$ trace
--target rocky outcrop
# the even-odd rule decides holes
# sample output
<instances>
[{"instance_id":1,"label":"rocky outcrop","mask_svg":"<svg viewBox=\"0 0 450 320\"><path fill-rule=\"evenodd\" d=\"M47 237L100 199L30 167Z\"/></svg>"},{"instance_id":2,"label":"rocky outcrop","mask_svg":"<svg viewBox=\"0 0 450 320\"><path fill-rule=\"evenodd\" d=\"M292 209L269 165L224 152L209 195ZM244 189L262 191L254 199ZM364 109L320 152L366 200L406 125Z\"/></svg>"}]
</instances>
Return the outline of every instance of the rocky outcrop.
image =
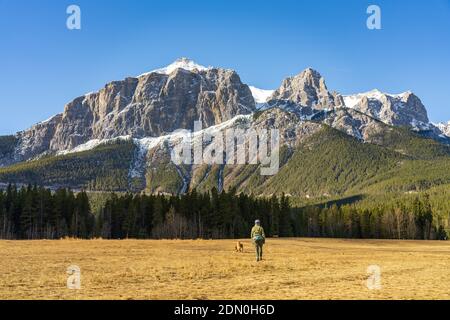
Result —
<instances>
[{"instance_id":1,"label":"rocky outcrop","mask_svg":"<svg viewBox=\"0 0 450 320\"><path fill-rule=\"evenodd\" d=\"M310 68L309 68L296 76L285 79L280 88L275 91L269 100L286 100L297 104L301 107L307 107L317 109L330 109L344 104L341 96L337 94L328 91L324 78L316 71Z\"/></svg>"},{"instance_id":2,"label":"rocky outcrop","mask_svg":"<svg viewBox=\"0 0 450 320\"><path fill-rule=\"evenodd\" d=\"M447 136L445 137L450 137L450 121L446 123L439 123L435 125L440 131L442 135Z\"/></svg>"},{"instance_id":3,"label":"rocky outcrop","mask_svg":"<svg viewBox=\"0 0 450 320\"><path fill-rule=\"evenodd\" d=\"M58 127L62 121L63 115L59 114L49 119L35 125L26 131L20 132L16 135L17 139L17 144L15 148L14 157L15 162L23 161L48 153L51 147L51 143L55 136Z\"/></svg>"},{"instance_id":4,"label":"rocky outcrop","mask_svg":"<svg viewBox=\"0 0 450 320\"><path fill-rule=\"evenodd\" d=\"M375 136L389 128L386 124L372 117L353 109L343 108L339 108L331 112L319 116L322 117L321 121L331 127L356 138L364 142L375 143L372 139Z\"/></svg>"},{"instance_id":5,"label":"rocky outcrop","mask_svg":"<svg viewBox=\"0 0 450 320\"><path fill-rule=\"evenodd\" d=\"M323 123L364 141L370 141L370 133L379 131L382 125L404 126L423 133L430 137L448 143L449 127L442 124L437 127L429 123L426 109L419 98L411 92L396 95L386 94L376 90L367 93L348 96L329 91L322 76L316 71L310 68L293 77L285 79L280 87L273 92L248 87L233 70L201 66L183 57L167 67L149 72L140 76L112 82L99 91L79 97L66 105L63 113L17 134L14 141L14 151L0 156L0 167L48 154L60 154L95 141L100 142L123 137L138 139L146 138L151 139L167 135L179 129L193 129L194 121L201 120L204 129L229 121L239 115L250 115L258 109L254 126L270 128L275 127L282 130L282 142L292 146L299 142L299 133L308 133L311 126L315 128L318 123Z\"/></svg>"},{"instance_id":6,"label":"rocky outcrop","mask_svg":"<svg viewBox=\"0 0 450 320\"><path fill-rule=\"evenodd\" d=\"M215 68L198 67L191 61L182 58L166 68L145 74L137 78L128 78L122 81L111 82L98 92L79 97L66 105L63 114L53 117L51 121L39 124L19 134L20 159L28 159L45 152L54 152L70 149L94 139L108 139L121 136L144 137L157 137L179 129L193 129L194 121L201 120L205 128L231 119L238 114L248 114L255 111L255 102L247 85L243 84L235 71Z\"/></svg>"},{"instance_id":7,"label":"rocky outcrop","mask_svg":"<svg viewBox=\"0 0 450 320\"><path fill-rule=\"evenodd\" d=\"M427 115L427 111L425 107L417 96L411 92L407 92L397 95L383 93L377 90L374 90L366 93L349 96L344 97L345 106L359 111L383 122L390 125L408 127L420 131L429 129L429 120Z\"/></svg>"}]
</instances>

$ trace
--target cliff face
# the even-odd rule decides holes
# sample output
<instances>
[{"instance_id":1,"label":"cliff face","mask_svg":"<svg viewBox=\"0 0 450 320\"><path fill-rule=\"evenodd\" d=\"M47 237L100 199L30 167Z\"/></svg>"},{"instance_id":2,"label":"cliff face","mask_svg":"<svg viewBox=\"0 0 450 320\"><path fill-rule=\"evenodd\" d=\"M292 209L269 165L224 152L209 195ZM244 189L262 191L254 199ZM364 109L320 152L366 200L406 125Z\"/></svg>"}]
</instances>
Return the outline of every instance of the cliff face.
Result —
<instances>
[{"instance_id":1,"label":"cliff face","mask_svg":"<svg viewBox=\"0 0 450 320\"><path fill-rule=\"evenodd\" d=\"M277 90L260 90L243 84L235 71L201 66L187 59L180 59L169 66L135 77L109 83L100 91L76 98L65 106L64 112L13 136L0 137L0 183L37 183L75 188L89 187L95 189L183 193L189 190L210 191L213 187L219 190L234 188L239 191L251 193L255 189L260 194L284 191L293 194L314 194L317 190L313 181L326 181L322 187L329 192L337 192L334 183L335 168L339 168L338 175L345 170L356 179L372 179L373 169L382 165L376 160L392 156L395 163L406 154L417 152L413 157L430 159L450 154L448 124L433 125L429 122L426 109L418 97L410 92L393 95L374 90L367 93L345 96L329 91L322 76L314 69L307 69L296 76L287 78ZM225 165L206 162L199 164L182 164L172 161L172 151L182 148L184 134L175 131L179 129L192 129L195 121L202 121L203 131L195 135L197 141L203 133L207 137L218 135L212 139L206 138L202 143L206 155L216 154L212 140L225 139L227 130L234 129L241 138L246 130L259 133L269 129L278 129L280 145L279 165L281 174L269 177L261 174L262 165ZM356 174L354 170L361 168L360 156L370 152L367 156L364 170ZM395 126L405 127L421 132L418 136ZM49 155L44 161L30 161L30 165L22 162ZM253 157L248 153L248 163L257 163ZM296 187L309 180L302 191ZM420 135L432 138L442 143L427 139L421 140ZM413 140L414 148L408 144ZM314 178L308 178L312 171Z\"/></svg>"},{"instance_id":2,"label":"cliff face","mask_svg":"<svg viewBox=\"0 0 450 320\"><path fill-rule=\"evenodd\" d=\"M332 108L343 105L342 96L329 92L324 79L318 72L310 68L309 68L296 76L285 79L280 88L275 91L270 99L273 100L287 100L297 104L301 107L306 107L318 109L323 109Z\"/></svg>"},{"instance_id":3,"label":"cliff face","mask_svg":"<svg viewBox=\"0 0 450 320\"><path fill-rule=\"evenodd\" d=\"M398 95L394 95L383 93L377 90L374 90L366 93L344 97L345 104L348 108L352 108L390 125L408 127L413 129L424 130L428 129L429 121L426 108L418 97L414 94L410 92L406 92Z\"/></svg>"},{"instance_id":4,"label":"cliff face","mask_svg":"<svg viewBox=\"0 0 450 320\"><path fill-rule=\"evenodd\" d=\"M247 114L255 111L255 102L248 86L242 83L236 71L212 68L192 69L185 69L181 67L169 69L170 72L164 73L158 70L135 78L128 78L122 81L111 82L98 92L79 97L66 105L63 113L54 117L49 121L34 126L30 129L18 134L20 159L28 159L43 153L70 149L94 139L107 139L121 136L144 137L157 137L181 129L193 129L194 121L201 120L205 128L231 119L238 114Z\"/></svg>"},{"instance_id":5,"label":"cliff face","mask_svg":"<svg viewBox=\"0 0 450 320\"><path fill-rule=\"evenodd\" d=\"M449 133L447 127L441 124L439 129L429 122L426 109L419 98L411 92L395 95L388 94L375 90L366 93L346 96L329 91L321 74L310 68L295 76L285 79L277 90L271 91L248 87L233 70L201 66L188 59L182 58L168 66L139 76L109 83L102 90L76 98L65 106L64 112L19 133L12 139L3 139L5 147L0 157L0 166L4 166L38 157L72 150L94 140L99 142L124 136L137 139L159 137L169 134L179 129L193 129L194 121L201 121L204 129L229 121L239 115L252 114L257 110L272 109L280 109L296 115L296 119L289 123L285 121L281 128L292 132L298 121L319 121L357 138L366 141L371 132L379 131L380 122L393 126L401 126L424 132L430 137L447 142Z\"/></svg>"}]
</instances>

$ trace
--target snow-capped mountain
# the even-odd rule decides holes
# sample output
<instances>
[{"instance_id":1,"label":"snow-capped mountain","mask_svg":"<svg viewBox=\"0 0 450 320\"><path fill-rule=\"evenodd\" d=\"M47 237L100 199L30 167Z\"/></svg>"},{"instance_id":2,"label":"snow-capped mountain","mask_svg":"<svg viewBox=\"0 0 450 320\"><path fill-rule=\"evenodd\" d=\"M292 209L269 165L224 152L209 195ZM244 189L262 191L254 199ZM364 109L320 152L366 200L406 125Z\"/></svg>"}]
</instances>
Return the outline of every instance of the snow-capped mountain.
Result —
<instances>
[{"instance_id":1,"label":"snow-capped mountain","mask_svg":"<svg viewBox=\"0 0 450 320\"><path fill-rule=\"evenodd\" d=\"M368 98L368 99L380 101L381 100L386 96L396 99L401 99L405 96L411 92L400 93L402 94L396 94L384 93L377 89L373 89L373 90L364 93L360 93L352 95L345 95L343 96L345 103L345 105L349 108L354 108L360 103L363 98Z\"/></svg>"},{"instance_id":2,"label":"snow-capped mountain","mask_svg":"<svg viewBox=\"0 0 450 320\"><path fill-rule=\"evenodd\" d=\"M394 95L375 90L365 93L344 96L328 90L324 79L319 72L309 68L295 76L285 79L277 90L263 90L242 83L236 71L213 67L205 67L186 58L181 58L166 67L119 81L111 82L98 92L90 93L77 98L66 105L63 112L24 131L17 133L13 139L7 140L10 144L14 141L13 148L7 148L8 152L0 155L0 166L28 160L45 155L66 154L95 148L103 143L117 139L128 139L142 145L142 141L168 141L159 137L167 137L177 129L192 129L195 120L200 120L205 128L219 126L241 116L251 115L258 110L273 115L273 109L280 109L296 115L293 126L301 127L301 123L310 121L321 122L364 141L370 141L370 133L380 126L379 121L388 125L408 127L417 131L427 131L429 136L441 139L443 134L448 135L448 126L440 125L439 129L429 123L426 109L418 97L411 92ZM286 126L291 127L285 122L281 122Z\"/></svg>"},{"instance_id":3,"label":"snow-capped mountain","mask_svg":"<svg viewBox=\"0 0 450 320\"><path fill-rule=\"evenodd\" d=\"M218 68L205 68L188 59L182 58L164 68L147 73L136 78L127 78L121 81L111 82L98 92L90 93L75 99L66 105L63 113L54 117L49 121L38 124L29 129L17 134L18 142L15 157L18 161L30 159L44 153L53 153L73 149L92 140L100 140L111 139L122 136L130 136L139 138L163 136L178 129L192 129L195 120L201 120L204 127L210 127L231 119L237 115L249 114L255 111L255 102L248 86L243 84L235 71Z\"/></svg>"},{"instance_id":4,"label":"snow-capped mountain","mask_svg":"<svg viewBox=\"0 0 450 320\"><path fill-rule=\"evenodd\" d=\"M381 92L376 89L369 92L344 96L344 102L346 107L357 110L383 122L390 125L409 127L417 131L422 131L431 129L426 109L419 98L410 91L399 94L390 94Z\"/></svg>"},{"instance_id":5,"label":"snow-capped mountain","mask_svg":"<svg viewBox=\"0 0 450 320\"><path fill-rule=\"evenodd\" d=\"M328 89L324 79L319 72L309 68L295 76L285 79L277 90L264 90L244 84L235 71L214 67L205 67L182 57L166 67L108 84L101 90L78 97L66 105L63 112L13 136L0 137L0 182L34 183L100 190L122 190L180 193L196 188L207 191L214 185L219 191L230 186L249 193L258 186L263 193L265 184L253 167L204 165L176 165L171 160L171 152L182 142L186 132L178 129L193 129L194 121L201 120L204 130L194 133L194 140L203 134L211 135L231 129L256 130L278 129L283 152L281 166L287 170L285 179L274 184L273 190L302 193L295 187L285 184L286 177L296 176L301 160L298 156L291 167L289 158L298 151L315 152L317 144L330 143L325 152L337 152L344 140L351 145L350 157L344 165L352 170L360 165L358 153L372 152L364 172L369 180L372 169L371 161L391 156L397 160L406 156L421 158L421 154L409 154L408 139L414 139L414 146L420 145L427 157L450 154L449 147L443 144L450 144L450 123L434 125L429 123L426 109L418 97L411 92L394 95L375 90L365 93L343 96ZM319 153L308 162L306 172L314 171L323 156ZM329 165L338 168L343 163L334 163L335 159L331 157L328 164L323 163L316 180L330 181L319 174ZM398 125L421 133L417 135L394 128ZM212 141L203 141L203 145L206 150ZM421 139L420 134L437 140ZM301 183L307 178L303 175L296 183ZM32 161L31 165L21 165L26 161ZM317 190L307 190L308 194Z\"/></svg>"},{"instance_id":6,"label":"snow-capped mountain","mask_svg":"<svg viewBox=\"0 0 450 320\"><path fill-rule=\"evenodd\" d=\"M206 67L198 64L192 60L184 57L178 59L169 65L163 68L157 69L147 73L145 73L139 76L140 77L145 76L151 73L157 73L162 74L169 75L173 72L178 69L182 69L188 71L194 72L195 71L206 71L210 69L214 69L211 67Z\"/></svg>"},{"instance_id":7,"label":"snow-capped mountain","mask_svg":"<svg viewBox=\"0 0 450 320\"><path fill-rule=\"evenodd\" d=\"M444 135L448 137L450 137L450 121L446 122L448 123L444 123L442 122L434 125L441 131L441 133Z\"/></svg>"}]
</instances>

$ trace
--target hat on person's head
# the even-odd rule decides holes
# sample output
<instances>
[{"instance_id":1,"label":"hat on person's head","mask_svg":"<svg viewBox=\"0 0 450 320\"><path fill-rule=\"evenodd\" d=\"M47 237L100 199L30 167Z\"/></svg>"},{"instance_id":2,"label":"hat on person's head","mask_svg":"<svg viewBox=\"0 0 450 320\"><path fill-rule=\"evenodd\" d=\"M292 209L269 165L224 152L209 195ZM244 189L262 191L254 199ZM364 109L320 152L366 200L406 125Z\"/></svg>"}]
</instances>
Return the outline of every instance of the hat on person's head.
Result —
<instances>
[{"instance_id":1,"label":"hat on person's head","mask_svg":"<svg viewBox=\"0 0 450 320\"><path fill-rule=\"evenodd\" d=\"M255 220L255 224L258 225L261 223L259 219L257 220Z\"/></svg>"}]
</instances>

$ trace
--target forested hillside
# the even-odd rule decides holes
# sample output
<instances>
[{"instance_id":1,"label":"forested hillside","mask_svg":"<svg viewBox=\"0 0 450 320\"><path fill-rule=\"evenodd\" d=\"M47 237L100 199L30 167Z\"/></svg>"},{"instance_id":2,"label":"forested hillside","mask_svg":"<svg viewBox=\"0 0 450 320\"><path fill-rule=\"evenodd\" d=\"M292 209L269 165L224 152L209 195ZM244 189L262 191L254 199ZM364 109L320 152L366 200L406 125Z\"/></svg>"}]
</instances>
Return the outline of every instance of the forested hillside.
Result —
<instances>
[{"instance_id":1,"label":"forested hillside","mask_svg":"<svg viewBox=\"0 0 450 320\"><path fill-rule=\"evenodd\" d=\"M275 176L261 176L259 165L201 165L194 170L192 166L176 166L171 162L170 150L167 146L150 150L147 155L136 155L139 149L131 140L117 141L102 144L91 150L59 156L51 156L0 168L0 183L36 184L54 189L65 187L77 190L83 189L91 191L122 191L177 194L196 189L199 192L207 192L215 188L219 190L236 190L241 193L269 196L276 194L280 196L283 192L289 196L307 199L336 198L362 194L368 195L376 193L424 191L435 186L450 184L450 146L423 137L407 129L384 126L380 132L375 131L370 137L370 142L365 142L323 124L320 130L306 137L297 146L282 145L280 151L280 170ZM11 138L0 139L0 148L10 149ZM131 172L139 172L139 176L132 175ZM134 170L136 165L141 166L138 171Z\"/></svg>"},{"instance_id":2,"label":"forested hillside","mask_svg":"<svg viewBox=\"0 0 450 320\"><path fill-rule=\"evenodd\" d=\"M129 141L117 141L112 143L104 144L92 150L76 153L58 156L51 156L40 159L34 161L24 162L5 168L0 168L0 181L8 183L29 184L36 184L55 188L62 187L69 187L73 189L84 189L108 191L125 191L129 189L129 181L128 176L134 153L135 147L133 143Z\"/></svg>"}]
</instances>

